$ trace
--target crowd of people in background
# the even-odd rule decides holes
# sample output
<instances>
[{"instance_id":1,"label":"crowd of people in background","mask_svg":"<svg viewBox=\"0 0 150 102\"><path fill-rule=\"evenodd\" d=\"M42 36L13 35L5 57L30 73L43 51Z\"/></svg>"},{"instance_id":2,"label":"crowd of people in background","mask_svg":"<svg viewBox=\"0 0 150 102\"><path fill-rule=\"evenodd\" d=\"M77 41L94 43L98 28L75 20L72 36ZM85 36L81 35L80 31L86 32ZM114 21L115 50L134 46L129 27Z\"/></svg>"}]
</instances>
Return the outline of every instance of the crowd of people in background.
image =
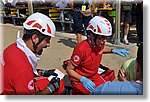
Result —
<instances>
[{"instance_id":1,"label":"crowd of people in background","mask_svg":"<svg viewBox=\"0 0 150 102\"><path fill-rule=\"evenodd\" d=\"M73 23L73 27L74 29L71 28L71 29L77 36L76 38L78 43L82 41L82 35L86 35L85 30L87 26L90 19L96 15L105 17L106 18L111 22L112 26L112 31L113 33L111 38L112 42L113 43L114 43L115 29L115 22L113 17L109 16L109 13L113 12L111 11L106 10L102 11L98 10L100 8L112 8L115 10L116 5L116 1L102 0L104 1L90 0L78 0L80 1L70 0L33 0L33 6L34 8L39 7L46 7L65 8L71 8L74 10L64 11L64 16L65 20L69 20L75 22ZM120 32L120 42L125 43L123 44L129 45L130 39L129 41L130 29L131 25L136 25L137 31L137 35L140 41L142 41L142 37L143 37L142 33L143 31L141 27L138 26L142 25L143 12L142 9L143 1L129 0L125 0L121 1L121 10L120 17L121 15L120 24L121 27ZM28 2L25 0L1 0L0 3L1 7L15 7L17 6L28 7ZM62 26L66 26L62 23L61 22ZM82 5L85 5L85 7L83 6L82 8Z\"/></svg>"}]
</instances>

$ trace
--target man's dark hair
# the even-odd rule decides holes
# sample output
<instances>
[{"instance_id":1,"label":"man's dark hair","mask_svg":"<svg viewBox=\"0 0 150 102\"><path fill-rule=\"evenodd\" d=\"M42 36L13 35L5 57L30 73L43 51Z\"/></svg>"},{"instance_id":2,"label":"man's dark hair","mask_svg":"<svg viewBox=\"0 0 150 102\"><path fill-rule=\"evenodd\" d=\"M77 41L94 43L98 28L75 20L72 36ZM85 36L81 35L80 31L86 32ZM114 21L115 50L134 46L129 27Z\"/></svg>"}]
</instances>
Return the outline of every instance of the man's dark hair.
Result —
<instances>
[{"instance_id":1,"label":"man's dark hair","mask_svg":"<svg viewBox=\"0 0 150 102\"><path fill-rule=\"evenodd\" d=\"M140 66L143 70L143 43L139 43L138 46L137 56L137 60L140 65Z\"/></svg>"},{"instance_id":2,"label":"man's dark hair","mask_svg":"<svg viewBox=\"0 0 150 102\"><path fill-rule=\"evenodd\" d=\"M40 37L41 36L42 36L41 32L39 32L39 31L34 29L32 30L28 30L24 28L23 40L27 41L31 39L32 35L35 34Z\"/></svg>"}]
</instances>

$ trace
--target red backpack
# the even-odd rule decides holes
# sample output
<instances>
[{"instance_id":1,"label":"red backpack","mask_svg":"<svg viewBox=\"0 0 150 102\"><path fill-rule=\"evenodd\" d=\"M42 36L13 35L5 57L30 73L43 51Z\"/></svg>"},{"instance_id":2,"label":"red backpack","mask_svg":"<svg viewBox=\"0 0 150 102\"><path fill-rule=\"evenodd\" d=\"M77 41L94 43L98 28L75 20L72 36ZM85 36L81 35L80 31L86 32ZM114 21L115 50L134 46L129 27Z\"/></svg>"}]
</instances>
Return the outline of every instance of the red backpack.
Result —
<instances>
[{"instance_id":1,"label":"red backpack","mask_svg":"<svg viewBox=\"0 0 150 102\"><path fill-rule=\"evenodd\" d=\"M105 81L113 81L115 78L115 71L110 69L107 67L106 67L101 64L100 65L99 69L101 69L97 72L104 78ZM100 72L100 70L101 70L101 71Z\"/></svg>"}]
</instances>

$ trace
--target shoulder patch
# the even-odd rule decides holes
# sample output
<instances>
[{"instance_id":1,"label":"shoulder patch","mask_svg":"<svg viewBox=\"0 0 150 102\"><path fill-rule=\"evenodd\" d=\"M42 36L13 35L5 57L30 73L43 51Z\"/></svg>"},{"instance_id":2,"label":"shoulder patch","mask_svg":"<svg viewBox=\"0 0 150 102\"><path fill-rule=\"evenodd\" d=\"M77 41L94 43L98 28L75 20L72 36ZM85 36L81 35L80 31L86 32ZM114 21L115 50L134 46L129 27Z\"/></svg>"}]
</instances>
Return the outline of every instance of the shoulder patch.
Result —
<instances>
[{"instance_id":1,"label":"shoulder patch","mask_svg":"<svg viewBox=\"0 0 150 102\"><path fill-rule=\"evenodd\" d=\"M29 91L30 90L34 90L34 81L32 80L30 82L29 80L28 86Z\"/></svg>"},{"instance_id":2,"label":"shoulder patch","mask_svg":"<svg viewBox=\"0 0 150 102\"><path fill-rule=\"evenodd\" d=\"M80 57L78 55L74 55L73 60L74 62L78 62L80 59Z\"/></svg>"}]
</instances>

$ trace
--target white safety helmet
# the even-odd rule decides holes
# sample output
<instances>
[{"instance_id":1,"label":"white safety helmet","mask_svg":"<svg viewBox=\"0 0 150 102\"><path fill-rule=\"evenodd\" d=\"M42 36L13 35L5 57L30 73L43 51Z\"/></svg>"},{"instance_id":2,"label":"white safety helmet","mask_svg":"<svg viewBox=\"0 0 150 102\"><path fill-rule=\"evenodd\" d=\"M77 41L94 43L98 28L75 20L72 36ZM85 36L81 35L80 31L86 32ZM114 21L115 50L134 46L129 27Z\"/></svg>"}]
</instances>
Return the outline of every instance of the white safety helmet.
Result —
<instances>
[{"instance_id":1,"label":"white safety helmet","mask_svg":"<svg viewBox=\"0 0 150 102\"><path fill-rule=\"evenodd\" d=\"M32 30L35 29L41 32L42 34L53 37L55 36L56 29L54 24L52 20L48 17L45 15L41 13L37 13L39 12L35 13L29 16L25 22L23 24L24 28L28 30Z\"/></svg>"},{"instance_id":2,"label":"white safety helmet","mask_svg":"<svg viewBox=\"0 0 150 102\"><path fill-rule=\"evenodd\" d=\"M111 36L112 34L112 27L109 21L105 18L101 16L96 16L92 18L89 22L88 26L86 30L90 30L91 31L95 34L105 36Z\"/></svg>"}]
</instances>

